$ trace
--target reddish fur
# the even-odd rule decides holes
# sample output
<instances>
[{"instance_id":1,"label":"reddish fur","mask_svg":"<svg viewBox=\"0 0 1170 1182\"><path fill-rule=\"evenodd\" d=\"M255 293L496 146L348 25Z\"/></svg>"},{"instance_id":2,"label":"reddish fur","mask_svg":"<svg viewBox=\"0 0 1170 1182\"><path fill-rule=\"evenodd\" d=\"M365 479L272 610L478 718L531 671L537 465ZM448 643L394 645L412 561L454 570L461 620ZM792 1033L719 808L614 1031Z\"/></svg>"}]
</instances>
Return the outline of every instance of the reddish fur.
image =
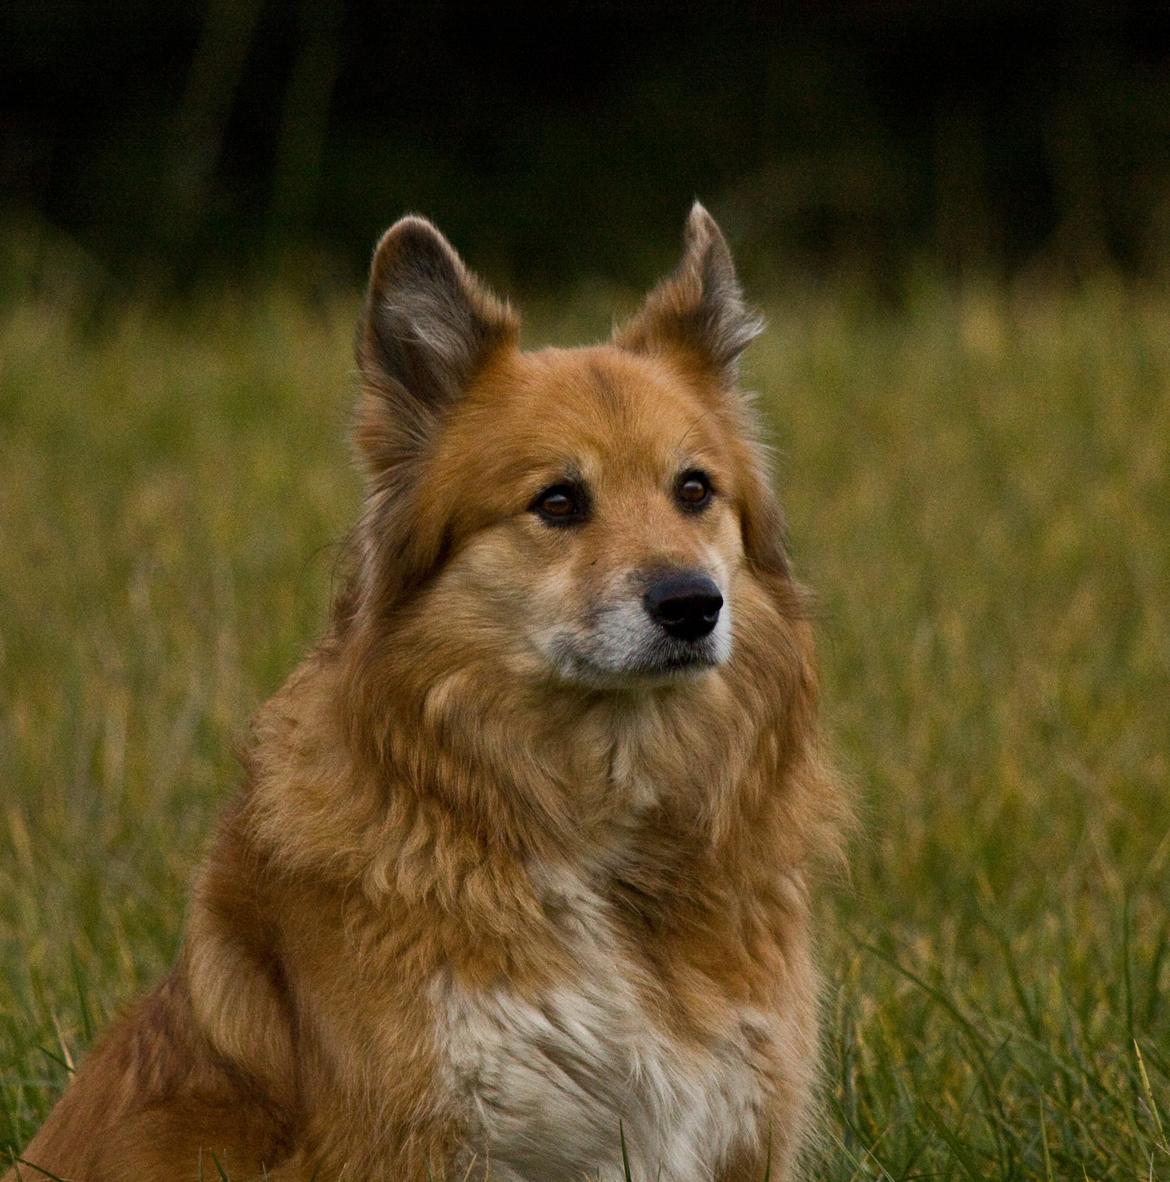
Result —
<instances>
[{"instance_id":1,"label":"reddish fur","mask_svg":"<svg viewBox=\"0 0 1170 1182\"><path fill-rule=\"evenodd\" d=\"M746 1002L780 1016L783 1055L761 1049L771 1087L772 1178L783 1179L805 1135L815 1060L816 982L808 935L809 871L835 848L845 807L818 750L813 645L802 593L787 574L779 516L741 398L730 389L726 361L708 357L680 318L693 298L676 275L614 346L527 355L517 350L513 318L480 289L468 289L494 331L455 409L403 406L404 393L380 375L368 329L358 345L366 377L357 435L372 477L366 515L353 544L352 576L327 637L258 714L246 754L245 786L222 822L195 889L182 952L170 976L104 1036L24 1156L75 1182L196 1179L216 1177L213 1152L235 1180L442 1179L467 1135L436 1099L438 1040L426 991L439 973L474 989L501 981L523 996L575 972L528 866L587 864L620 840L624 856L604 887L625 940L640 960L647 1003L674 1040L699 1046L726 1026L731 1005ZM592 570L694 555L699 538L740 552L735 655L721 673L648 691L634 727L627 698L524 674L480 623L465 571L468 552L524 581L565 560L542 538L509 524L543 478L531 459L553 452L551 403L558 437L605 449L615 477L610 524L575 551L567 584L587 594ZM684 422L729 497L722 518L694 527L648 501L649 440L675 447ZM613 784L614 733L629 727L641 774L671 790L632 832ZM720 1182L762 1178L764 1145L727 1162ZM402 433L411 413L426 446Z\"/></svg>"}]
</instances>

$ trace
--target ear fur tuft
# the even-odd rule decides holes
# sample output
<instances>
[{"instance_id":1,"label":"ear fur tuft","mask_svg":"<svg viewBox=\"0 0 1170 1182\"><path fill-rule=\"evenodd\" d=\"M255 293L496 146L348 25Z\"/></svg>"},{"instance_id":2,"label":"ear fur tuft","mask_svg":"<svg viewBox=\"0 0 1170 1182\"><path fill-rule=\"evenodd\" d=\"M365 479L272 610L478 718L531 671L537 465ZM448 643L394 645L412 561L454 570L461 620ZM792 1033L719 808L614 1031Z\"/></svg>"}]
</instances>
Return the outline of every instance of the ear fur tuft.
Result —
<instances>
[{"instance_id":1,"label":"ear fur tuft","mask_svg":"<svg viewBox=\"0 0 1170 1182\"><path fill-rule=\"evenodd\" d=\"M413 215L402 218L384 234L374 254L366 303L357 343L357 360L367 392L388 402L387 413L401 413L407 420L436 415L459 398L490 355L518 338L518 321L508 306L494 297L468 270L444 236L426 219Z\"/></svg>"},{"instance_id":2,"label":"ear fur tuft","mask_svg":"<svg viewBox=\"0 0 1170 1182\"><path fill-rule=\"evenodd\" d=\"M674 273L654 287L639 312L614 335L617 346L636 352L650 353L678 347L692 352L728 386L735 385L740 354L763 329L763 319L747 307L725 239L712 216L697 200L691 209L685 228L683 257Z\"/></svg>"}]
</instances>

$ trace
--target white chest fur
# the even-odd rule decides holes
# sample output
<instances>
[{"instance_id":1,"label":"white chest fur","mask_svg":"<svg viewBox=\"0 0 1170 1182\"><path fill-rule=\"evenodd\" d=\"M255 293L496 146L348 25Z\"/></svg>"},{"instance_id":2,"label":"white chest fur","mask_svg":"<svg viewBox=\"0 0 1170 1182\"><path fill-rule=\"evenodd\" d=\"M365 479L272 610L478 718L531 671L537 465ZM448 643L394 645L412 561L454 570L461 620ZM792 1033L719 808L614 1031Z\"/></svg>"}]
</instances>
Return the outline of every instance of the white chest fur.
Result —
<instances>
[{"instance_id":1,"label":"white chest fur","mask_svg":"<svg viewBox=\"0 0 1170 1182\"><path fill-rule=\"evenodd\" d=\"M699 1047L679 1042L655 1022L632 983L640 969L621 950L601 904L591 892L562 880L568 891L561 925L577 962L576 976L534 998L522 998L503 987L473 993L448 983L436 983L435 994L448 1095L479 1153L489 1160L491 1182L573 1182L585 1178L614 1182L622 1177L619 1121L636 1178L666 1182L709 1182L733 1147L764 1137L764 1090L757 1048L770 1036L765 1018L749 1011L730 1014L726 1035Z\"/></svg>"}]
</instances>

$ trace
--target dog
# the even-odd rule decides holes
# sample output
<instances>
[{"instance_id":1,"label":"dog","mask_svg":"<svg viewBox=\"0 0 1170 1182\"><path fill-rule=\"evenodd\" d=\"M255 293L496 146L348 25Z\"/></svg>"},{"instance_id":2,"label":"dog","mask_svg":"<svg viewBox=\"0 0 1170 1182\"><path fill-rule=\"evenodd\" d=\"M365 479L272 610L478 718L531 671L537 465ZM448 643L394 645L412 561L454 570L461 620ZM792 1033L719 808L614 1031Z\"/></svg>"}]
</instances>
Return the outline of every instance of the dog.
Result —
<instances>
[{"instance_id":1,"label":"dog","mask_svg":"<svg viewBox=\"0 0 1170 1182\"><path fill-rule=\"evenodd\" d=\"M367 484L327 635L255 717L243 751L244 785L221 821L193 889L181 950L171 974L101 1039L6 1180L52 1176L87 1182L205 1179L341 1182L564 1182L632 1176L640 1182L754 1182L795 1178L816 1122L819 987L810 932L811 890L839 846L848 808L818 738L815 660L808 600L790 572L781 518L749 399L738 389L737 361L762 324L746 306L727 245L713 218L697 203L688 218L682 261L605 345L522 352L517 315L477 280L430 221L406 216L377 245L356 345L361 384L354 433Z\"/></svg>"}]
</instances>

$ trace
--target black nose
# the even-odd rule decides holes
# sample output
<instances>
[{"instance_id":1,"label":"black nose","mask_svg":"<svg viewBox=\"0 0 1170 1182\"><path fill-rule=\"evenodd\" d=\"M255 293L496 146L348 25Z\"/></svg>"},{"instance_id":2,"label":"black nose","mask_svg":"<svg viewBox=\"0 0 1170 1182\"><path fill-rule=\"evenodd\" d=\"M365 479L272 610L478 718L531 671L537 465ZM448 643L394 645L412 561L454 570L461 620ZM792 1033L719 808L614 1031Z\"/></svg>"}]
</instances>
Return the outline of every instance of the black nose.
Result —
<instances>
[{"instance_id":1,"label":"black nose","mask_svg":"<svg viewBox=\"0 0 1170 1182\"><path fill-rule=\"evenodd\" d=\"M705 637L715 628L723 603L723 599L715 583L708 576L691 572L680 572L657 578L645 593L643 602L648 614L673 638L692 641Z\"/></svg>"}]
</instances>

